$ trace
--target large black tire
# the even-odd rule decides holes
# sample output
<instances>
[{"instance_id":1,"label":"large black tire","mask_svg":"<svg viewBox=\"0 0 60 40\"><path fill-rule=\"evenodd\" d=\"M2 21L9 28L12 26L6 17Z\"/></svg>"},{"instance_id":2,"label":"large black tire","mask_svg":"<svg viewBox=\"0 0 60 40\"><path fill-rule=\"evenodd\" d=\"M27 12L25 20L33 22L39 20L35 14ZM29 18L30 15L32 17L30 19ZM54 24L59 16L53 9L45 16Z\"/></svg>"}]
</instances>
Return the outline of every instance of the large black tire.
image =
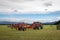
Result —
<instances>
[{"instance_id":1,"label":"large black tire","mask_svg":"<svg viewBox=\"0 0 60 40\"><path fill-rule=\"evenodd\" d=\"M23 31L26 31L26 28L22 28Z\"/></svg>"},{"instance_id":2,"label":"large black tire","mask_svg":"<svg viewBox=\"0 0 60 40\"><path fill-rule=\"evenodd\" d=\"M39 27L36 27L37 30L39 30Z\"/></svg>"},{"instance_id":3,"label":"large black tire","mask_svg":"<svg viewBox=\"0 0 60 40\"><path fill-rule=\"evenodd\" d=\"M43 29L43 26L40 26L41 29Z\"/></svg>"},{"instance_id":4,"label":"large black tire","mask_svg":"<svg viewBox=\"0 0 60 40\"><path fill-rule=\"evenodd\" d=\"M38 28L37 26L32 29L37 30L35 29L39 30L39 26Z\"/></svg>"},{"instance_id":5,"label":"large black tire","mask_svg":"<svg viewBox=\"0 0 60 40\"><path fill-rule=\"evenodd\" d=\"M21 26L20 28L17 29L20 30L21 30Z\"/></svg>"}]
</instances>

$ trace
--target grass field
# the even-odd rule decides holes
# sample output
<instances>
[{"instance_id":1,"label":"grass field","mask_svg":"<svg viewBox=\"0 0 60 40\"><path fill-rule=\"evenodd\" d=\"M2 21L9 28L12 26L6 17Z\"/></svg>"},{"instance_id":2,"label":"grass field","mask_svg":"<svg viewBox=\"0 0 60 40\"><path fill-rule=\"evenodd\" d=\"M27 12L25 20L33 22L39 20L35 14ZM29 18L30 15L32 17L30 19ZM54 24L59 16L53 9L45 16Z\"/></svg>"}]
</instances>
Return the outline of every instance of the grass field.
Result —
<instances>
[{"instance_id":1,"label":"grass field","mask_svg":"<svg viewBox=\"0 0 60 40\"><path fill-rule=\"evenodd\" d=\"M39 30L28 29L25 31L20 31L13 29L7 27L7 25L0 25L0 40L60 40L60 30L57 30L55 25L50 26L52 25L44 25L42 31L41 29Z\"/></svg>"}]
</instances>

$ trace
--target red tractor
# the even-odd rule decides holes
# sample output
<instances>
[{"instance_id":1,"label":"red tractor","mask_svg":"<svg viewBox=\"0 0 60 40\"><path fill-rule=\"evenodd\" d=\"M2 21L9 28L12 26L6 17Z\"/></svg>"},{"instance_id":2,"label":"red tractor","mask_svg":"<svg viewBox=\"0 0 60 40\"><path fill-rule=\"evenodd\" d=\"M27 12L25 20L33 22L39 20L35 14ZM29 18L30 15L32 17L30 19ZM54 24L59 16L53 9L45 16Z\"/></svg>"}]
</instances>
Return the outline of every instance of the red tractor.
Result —
<instances>
[{"instance_id":1,"label":"red tractor","mask_svg":"<svg viewBox=\"0 0 60 40\"><path fill-rule=\"evenodd\" d=\"M43 29L43 27L41 23L39 22L35 22L30 26L34 29L39 29L37 30L42 29Z\"/></svg>"}]
</instances>

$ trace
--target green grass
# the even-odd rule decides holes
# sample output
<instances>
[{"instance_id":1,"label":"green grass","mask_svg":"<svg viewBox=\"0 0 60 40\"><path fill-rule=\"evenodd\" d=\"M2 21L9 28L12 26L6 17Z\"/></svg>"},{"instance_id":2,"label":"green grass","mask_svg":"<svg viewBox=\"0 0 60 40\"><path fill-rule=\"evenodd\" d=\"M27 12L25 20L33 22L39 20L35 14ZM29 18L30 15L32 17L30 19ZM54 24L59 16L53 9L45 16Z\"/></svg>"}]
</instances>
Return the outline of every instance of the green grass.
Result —
<instances>
[{"instance_id":1,"label":"green grass","mask_svg":"<svg viewBox=\"0 0 60 40\"><path fill-rule=\"evenodd\" d=\"M57 30L55 25L50 26L52 25L44 25L43 29L41 30L42 29L38 30L28 29L25 31L20 31L13 29L7 27L7 25L0 25L0 40L60 40L60 30Z\"/></svg>"}]
</instances>

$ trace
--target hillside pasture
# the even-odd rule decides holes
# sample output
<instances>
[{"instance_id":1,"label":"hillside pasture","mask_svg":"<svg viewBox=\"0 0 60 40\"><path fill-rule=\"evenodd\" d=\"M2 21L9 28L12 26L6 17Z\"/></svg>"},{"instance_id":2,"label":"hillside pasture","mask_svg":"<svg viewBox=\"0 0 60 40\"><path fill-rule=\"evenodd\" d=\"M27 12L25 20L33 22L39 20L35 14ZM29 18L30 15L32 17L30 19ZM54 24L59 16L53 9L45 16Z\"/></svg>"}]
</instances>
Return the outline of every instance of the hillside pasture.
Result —
<instances>
[{"instance_id":1,"label":"hillside pasture","mask_svg":"<svg viewBox=\"0 0 60 40\"><path fill-rule=\"evenodd\" d=\"M43 29L41 30L42 29L38 30L28 29L25 31L21 31L14 29L10 29L12 28L6 27L9 25L0 25L0 40L60 40L60 30L57 30L56 25L43 25Z\"/></svg>"}]
</instances>

